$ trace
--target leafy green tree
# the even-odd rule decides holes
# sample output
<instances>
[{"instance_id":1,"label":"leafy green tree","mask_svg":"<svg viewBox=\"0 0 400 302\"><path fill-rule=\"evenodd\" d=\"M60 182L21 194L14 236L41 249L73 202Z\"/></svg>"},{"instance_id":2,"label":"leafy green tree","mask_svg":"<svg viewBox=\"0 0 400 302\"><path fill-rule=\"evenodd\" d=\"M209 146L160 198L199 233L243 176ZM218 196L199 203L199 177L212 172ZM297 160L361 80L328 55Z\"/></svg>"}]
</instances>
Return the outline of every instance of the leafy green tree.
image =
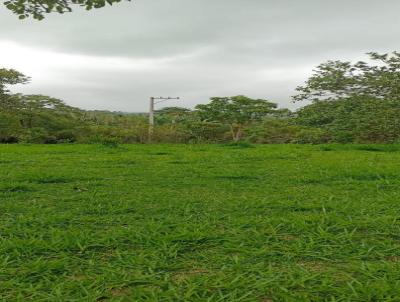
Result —
<instances>
[{"instance_id":1,"label":"leafy green tree","mask_svg":"<svg viewBox=\"0 0 400 302\"><path fill-rule=\"evenodd\" d=\"M355 63L336 61L329 61L320 65L316 68L315 72L305 84L306 85L297 87L298 94L292 98L296 101L312 101L331 100L358 97L365 97L391 100L400 99L400 53L396 52L389 54L380 54L374 52L369 53L370 63L360 61Z\"/></svg>"},{"instance_id":2,"label":"leafy green tree","mask_svg":"<svg viewBox=\"0 0 400 302\"><path fill-rule=\"evenodd\" d=\"M18 109L20 106L19 99L16 95L12 95L8 89L8 85L24 84L28 82L29 78L14 69L10 69L0 68L0 142L4 143L17 142L19 137L22 132L22 127Z\"/></svg>"},{"instance_id":3,"label":"leafy green tree","mask_svg":"<svg viewBox=\"0 0 400 302\"><path fill-rule=\"evenodd\" d=\"M121 2L121 0L7 0L3 2L7 9L18 15L20 19L24 19L31 16L35 19L40 20L44 18L45 14L54 12L62 14L66 12L71 12L74 7L84 7L87 11L96 8L101 8L107 5L107 4L111 5L115 3Z\"/></svg>"},{"instance_id":4,"label":"leafy green tree","mask_svg":"<svg viewBox=\"0 0 400 302\"><path fill-rule=\"evenodd\" d=\"M261 99L252 99L248 97L240 95L241 96L227 97L217 97L211 98L211 102L207 104L196 105L196 111L202 121L209 122L217 122L221 124L229 126L231 135L234 141L239 141L242 136L244 128L254 122L258 121L267 116L273 114L277 105L267 100Z\"/></svg>"},{"instance_id":5,"label":"leafy green tree","mask_svg":"<svg viewBox=\"0 0 400 302\"><path fill-rule=\"evenodd\" d=\"M2 95L9 94L9 90L7 88L8 85L25 84L29 82L29 77L28 77L21 73L13 69L10 69L0 68L0 96Z\"/></svg>"},{"instance_id":6,"label":"leafy green tree","mask_svg":"<svg viewBox=\"0 0 400 302\"><path fill-rule=\"evenodd\" d=\"M67 105L62 101L58 99L47 96L41 95L19 95L19 112L23 115L24 119L24 126L29 128L34 127L34 123L35 119L45 121L52 121L54 125L60 124L60 122L66 123L66 126L71 124L71 122L78 118L82 114L81 110ZM58 127L59 129L62 128L62 123Z\"/></svg>"}]
</instances>

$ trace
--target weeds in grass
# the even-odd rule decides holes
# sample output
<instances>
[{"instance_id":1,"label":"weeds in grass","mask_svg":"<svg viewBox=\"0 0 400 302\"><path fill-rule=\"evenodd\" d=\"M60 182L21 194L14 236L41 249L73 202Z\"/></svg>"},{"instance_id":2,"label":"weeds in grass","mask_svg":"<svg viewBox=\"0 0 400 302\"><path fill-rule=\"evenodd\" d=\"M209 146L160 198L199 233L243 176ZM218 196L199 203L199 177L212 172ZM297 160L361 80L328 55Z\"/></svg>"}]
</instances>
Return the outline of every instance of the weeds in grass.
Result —
<instances>
[{"instance_id":1,"label":"weeds in grass","mask_svg":"<svg viewBox=\"0 0 400 302\"><path fill-rule=\"evenodd\" d=\"M19 185L15 184L17 185L4 185L0 186L0 192L6 193L9 192L17 193L20 192L20 193L27 192L31 192L35 190L32 187L24 185Z\"/></svg>"},{"instance_id":2,"label":"weeds in grass","mask_svg":"<svg viewBox=\"0 0 400 302\"><path fill-rule=\"evenodd\" d=\"M399 236L400 154L385 146L370 146L363 149L355 145L300 146L216 146L142 145L111 147L96 145L28 146L0 146L0 301L240 301L244 302L301 301L398 301L400 290L398 284L400 268L400 240Z\"/></svg>"},{"instance_id":3,"label":"weeds in grass","mask_svg":"<svg viewBox=\"0 0 400 302\"><path fill-rule=\"evenodd\" d=\"M256 147L252 144L244 141L238 141L240 142L235 142L229 143L222 145L225 147L235 148L242 149L250 148L254 148Z\"/></svg>"}]
</instances>

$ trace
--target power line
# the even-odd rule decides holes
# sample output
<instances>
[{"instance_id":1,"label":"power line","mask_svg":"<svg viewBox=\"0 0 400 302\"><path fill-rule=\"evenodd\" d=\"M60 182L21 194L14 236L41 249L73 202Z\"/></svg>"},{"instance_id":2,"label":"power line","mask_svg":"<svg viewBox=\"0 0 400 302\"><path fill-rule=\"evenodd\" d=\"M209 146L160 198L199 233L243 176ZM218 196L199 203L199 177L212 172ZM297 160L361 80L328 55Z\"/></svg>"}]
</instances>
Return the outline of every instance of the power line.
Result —
<instances>
[{"instance_id":1,"label":"power line","mask_svg":"<svg viewBox=\"0 0 400 302\"><path fill-rule=\"evenodd\" d=\"M150 141L151 143L154 130L154 123L155 125L154 116L154 112L155 104L170 100L178 100L181 98L177 97L150 97L149 117L149 130L148 135L149 143ZM159 101L154 101L157 100Z\"/></svg>"}]
</instances>

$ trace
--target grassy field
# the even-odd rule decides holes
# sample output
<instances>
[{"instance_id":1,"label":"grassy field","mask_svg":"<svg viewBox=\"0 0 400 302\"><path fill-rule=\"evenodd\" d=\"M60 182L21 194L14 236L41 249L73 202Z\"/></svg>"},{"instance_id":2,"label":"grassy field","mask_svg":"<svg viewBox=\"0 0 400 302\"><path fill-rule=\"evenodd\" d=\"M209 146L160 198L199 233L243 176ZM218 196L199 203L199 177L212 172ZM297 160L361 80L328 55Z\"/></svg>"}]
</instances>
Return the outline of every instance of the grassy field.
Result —
<instances>
[{"instance_id":1,"label":"grassy field","mask_svg":"<svg viewBox=\"0 0 400 302\"><path fill-rule=\"evenodd\" d=\"M133 145L116 147L97 145L0 145L0 301L262 301L400 301L400 146L315 146L271 145L267 146L181 145Z\"/></svg>"}]
</instances>

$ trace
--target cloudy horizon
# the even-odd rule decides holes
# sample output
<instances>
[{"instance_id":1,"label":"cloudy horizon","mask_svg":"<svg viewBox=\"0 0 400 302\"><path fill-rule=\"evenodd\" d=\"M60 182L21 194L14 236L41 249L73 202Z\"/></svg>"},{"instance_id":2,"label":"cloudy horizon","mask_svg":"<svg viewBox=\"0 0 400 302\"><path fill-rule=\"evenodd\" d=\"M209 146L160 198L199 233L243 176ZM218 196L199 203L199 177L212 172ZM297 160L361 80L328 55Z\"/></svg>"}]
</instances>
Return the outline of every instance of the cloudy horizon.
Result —
<instances>
[{"instance_id":1,"label":"cloudy horizon","mask_svg":"<svg viewBox=\"0 0 400 302\"><path fill-rule=\"evenodd\" d=\"M137 112L147 111L149 96L178 96L182 99L168 104L192 108L195 104L207 102L212 96L231 96L241 94L257 98L266 98L277 103L282 107L296 108L304 104L292 104L290 98L296 86L301 85L311 74L314 67L328 59L353 60L365 59L365 53L370 51L387 52L399 50L400 21L397 15L400 8L400 2L393 0L382 2L359 0L330 2L318 0L297 1L293 0L252 0L245 3L241 0L198 1L192 0L138 0L91 11L77 10L66 15L51 14L44 21L26 20L22 21L1 5L0 12L0 67L17 69L32 78L31 83L13 88L14 92L50 95L64 100L67 104L85 109Z\"/></svg>"}]
</instances>

